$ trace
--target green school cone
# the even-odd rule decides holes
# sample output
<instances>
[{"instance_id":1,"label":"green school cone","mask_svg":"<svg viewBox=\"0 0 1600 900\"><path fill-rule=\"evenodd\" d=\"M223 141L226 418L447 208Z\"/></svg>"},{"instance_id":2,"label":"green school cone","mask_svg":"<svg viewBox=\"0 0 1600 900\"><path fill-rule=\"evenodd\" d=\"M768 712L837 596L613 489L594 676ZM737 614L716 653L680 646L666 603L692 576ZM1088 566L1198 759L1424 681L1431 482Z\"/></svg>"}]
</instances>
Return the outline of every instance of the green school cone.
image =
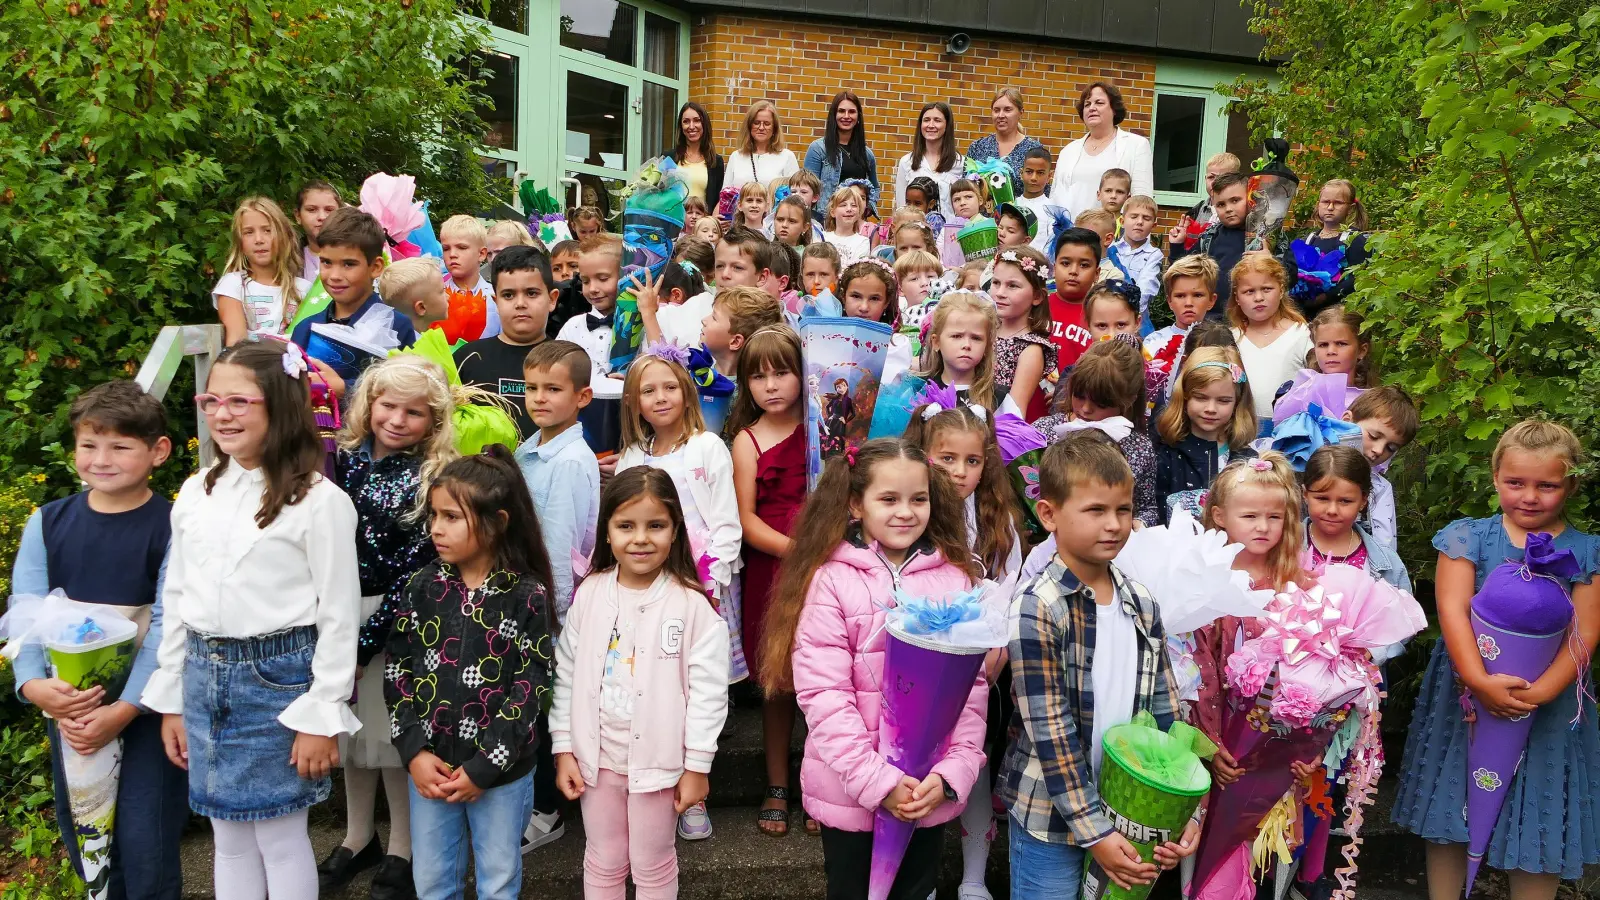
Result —
<instances>
[{"instance_id":1,"label":"green school cone","mask_svg":"<svg viewBox=\"0 0 1600 900\"><path fill-rule=\"evenodd\" d=\"M1150 713L1141 710L1131 722L1111 728L1106 735L1099 785L1103 811L1121 834L1137 848L1143 861L1153 863L1155 846L1179 839L1195 810L1211 788L1211 777L1200 760L1215 753L1215 746L1199 731L1178 721L1166 732L1159 731ZM1128 891L1117 886L1091 857L1088 861L1082 892L1083 900L1145 900L1154 885L1139 885Z\"/></svg>"}]
</instances>

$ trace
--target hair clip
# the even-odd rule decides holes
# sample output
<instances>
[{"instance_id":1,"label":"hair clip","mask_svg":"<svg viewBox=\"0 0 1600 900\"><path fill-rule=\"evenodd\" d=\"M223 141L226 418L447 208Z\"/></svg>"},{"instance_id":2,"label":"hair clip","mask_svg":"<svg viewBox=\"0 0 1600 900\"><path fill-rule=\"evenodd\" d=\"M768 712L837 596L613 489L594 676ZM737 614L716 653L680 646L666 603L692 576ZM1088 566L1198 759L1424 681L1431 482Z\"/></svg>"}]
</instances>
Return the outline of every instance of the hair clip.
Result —
<instances>
[{"instance_id":1,"label":"hair clip","mask_svg":"<svg viewBox=\"0 0 1600 900\"><path fill-rule=\"evenodd\" d=\"M1266 460L1259 458L1254 458L1244 462L1240 472L1236 479L1236 484L1243 484L1251 471L1263 473L1272 471L1273 467L1272 463Z\"/></svg>"},{"instance_id":2,"label":"hair clip","mask_svg":"<svg viewBox=\"0 0 1600 900\"><path fill-rule=\"evenodd\" d=\"M858 452L856 446L850 445L845 448L844 454L844 458L848 467L853 469L856 465Z\"/></svg>"},{"instance_id":3,"label":"hair clip","mask_svg":"<svg viewBox=\"0 0 1600 900\"><path fill-rule=\"evenodd\" d=\"M302 350L298 345L291 342L285 342L285 350L281 362L283 370L289 377L298 380L308 370L308 363Z\"/></svg>"},{"instance_id":4,"label":"hair clip","mask_svg":"<svg viewBox=\"0 0 1600 900\"><path fill-rule=\"evenodd\" d=\"M686 272L692 275L700 275L700 271L696 265L691 261L687 259L681 259L679 262L680 267Z\"/></svg>"}]
</instances>

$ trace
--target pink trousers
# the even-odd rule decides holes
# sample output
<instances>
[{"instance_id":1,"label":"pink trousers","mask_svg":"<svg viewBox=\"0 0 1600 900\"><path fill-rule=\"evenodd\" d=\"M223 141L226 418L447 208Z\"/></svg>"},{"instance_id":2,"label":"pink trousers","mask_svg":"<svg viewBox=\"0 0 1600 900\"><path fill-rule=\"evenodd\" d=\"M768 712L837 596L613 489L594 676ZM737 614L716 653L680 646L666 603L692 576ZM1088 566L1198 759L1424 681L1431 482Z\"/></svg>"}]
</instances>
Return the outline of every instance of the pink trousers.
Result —
<instances>
[{"instance_id":1,"label":"pink trousers","mask_svg":"<svg viewBox=\"0 0 1600 900\"><path fill-rule=\"evenodd\" d=\"M638 900L676 900L678 892L678 865L675 846L677 817L672 789L640 794L629 794L626 776L600 768L597 783L587 788L580 799L586 839L584 880L585 900L625 900L625 885L631 870Z\"/></svg>"}]
</instances>

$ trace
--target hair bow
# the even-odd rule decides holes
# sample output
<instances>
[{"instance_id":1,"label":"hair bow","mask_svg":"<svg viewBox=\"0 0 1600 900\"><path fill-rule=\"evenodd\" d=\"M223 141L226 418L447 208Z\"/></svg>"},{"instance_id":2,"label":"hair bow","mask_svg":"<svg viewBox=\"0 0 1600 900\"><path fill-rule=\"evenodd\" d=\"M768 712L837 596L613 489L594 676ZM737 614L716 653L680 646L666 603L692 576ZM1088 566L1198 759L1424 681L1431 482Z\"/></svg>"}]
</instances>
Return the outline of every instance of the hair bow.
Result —
<instances>
[{"instance_id":1,"label":"hair bow","mask_svg":"<svg viewBox=\"0 0 1600 900\"><path fill-rule=\"evenodd\" d=\"M792 190L788 183L775 188L773 195L774 203L780 203L791 195Z\"/></svg>"},{"instance_id":2,"label":"hair bow","mask_svg":"<svg viewBox=\"0 0 1600 900\"><path fill-rule=\"evenodd\" d=\"M1112 292L1126 299L1132 304L1138 305L1141 297L1140 287L1128 280L1119 278L1110 278L1101 283L1095 290L1103 290Z\"/></svg>"},{"instance_id":3,"label":"hair bow","mask_svg":"<svg viewBox=\"0 0 1600 900\"><path fill-rule=\"evenodd\" d=\"M847 466L852 469L856 466L858 453L857 449L854 445L850 445L845 448L844 456Z\"/></svg>"},{"instance_id":4,"label":"hair bow","mask_svg":"<svg viewBox=\"0 0 1600 900\"><path fill-rule=\"evenodd\" d=\"M1093 421L1077 419L1065 421L1053 427L1052 431L1057 438L1063 438L1075 432L1091 430L1101 431L1114 441L1119 443L1130 435L1134 429L1133 423L1125 417L1117 416L1106 419Z\"/></svg>"},{"instance_id":5,"label":"hair bow","mask_svg":"<svg viewBox=\"0 0 1600 900\"><path fill-rule=\"evenodd\" d=\"M936 402L930 402L925 404L921 414L921 419L925 422L942 412L947 411L947 408ZM968 404L963 407L968 410L981 421L987 421L987 410L981 406ZM962 406L948 408L952 410L962 408Z\"/></svg>"},{"instance_id":6,"label":"hair bow","mask_svg":"<svg viewBox=\"0 0 1600 900\"><path fill-rule=\"evenodd\" d=\"M298 345L291 342L285 342L285 351L282 357L282 369L290 377L297 380L307 371L308 367L307 359L303 351Z\"/></svg>"}]
</instances>

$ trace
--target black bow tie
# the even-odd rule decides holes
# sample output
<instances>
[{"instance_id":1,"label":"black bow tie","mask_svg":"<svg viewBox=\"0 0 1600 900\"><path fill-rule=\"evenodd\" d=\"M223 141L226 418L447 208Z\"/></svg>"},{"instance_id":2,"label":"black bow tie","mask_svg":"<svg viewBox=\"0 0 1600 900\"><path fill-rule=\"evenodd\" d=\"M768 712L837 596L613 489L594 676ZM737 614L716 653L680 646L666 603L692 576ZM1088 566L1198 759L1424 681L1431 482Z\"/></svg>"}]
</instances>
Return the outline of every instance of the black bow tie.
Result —
<instances>
[{"instance_id":1,"label":"black bow tie","mask_svg":"<svg viewBox=\"0 0 1600 900\"><path fill-rule=\"evenodd\" d=\"M593 331L602 328L609 328L613 325L615 310L604 314L593 312L586 313L585 317L588 330Z\"/></svg>"}]
</instances>

